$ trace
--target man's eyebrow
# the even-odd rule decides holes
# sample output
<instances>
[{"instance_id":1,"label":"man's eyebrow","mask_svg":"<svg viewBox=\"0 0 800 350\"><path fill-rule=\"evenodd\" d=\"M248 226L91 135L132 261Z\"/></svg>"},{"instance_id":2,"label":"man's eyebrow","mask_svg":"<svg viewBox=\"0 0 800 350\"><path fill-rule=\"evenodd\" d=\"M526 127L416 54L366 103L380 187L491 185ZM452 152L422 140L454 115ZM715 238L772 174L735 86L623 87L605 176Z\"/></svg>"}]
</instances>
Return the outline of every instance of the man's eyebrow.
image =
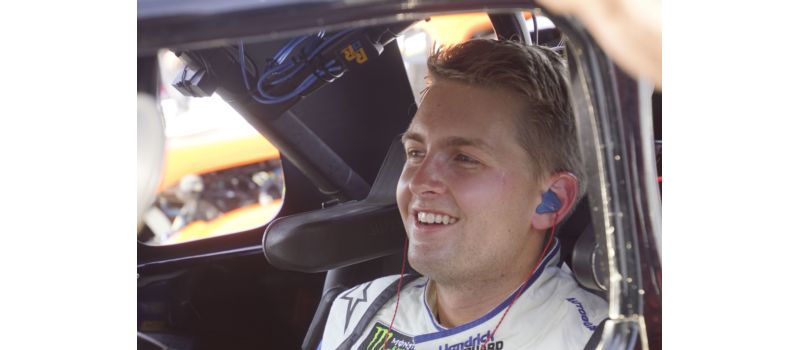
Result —
<instances>
[{"instance_id":1,"label":"man's eyebrow","mask_svg":"<svg viewBox=\"0 0 800 350\"><path fill-rule=\"evenodd\" d=\"M470 138L454 136L455 137L449 137L444 140L443 144L450 147L470 146L482 149L489 151L491 151L494 149L490 145L483 140L476 138Z\"/></svg>"},{"instance_id":2,"label":"man's eyebrow","mask_svg":"<svg viewBox=\"0 0 800 350\"><path fill-rule=\"evenodd\" d=\"M482 140L477 138L471 138L455 136L444 138L442 143L444 146L451 147L470 146L480 148L488 151L492 151L494 149L489 144ZM424 143L425 139L421 134L414 132L405 132L401 137L401 141L404 143L410 140L412 140L420 143Z\"/></svg>"},{"instance_id":3,"label":"man's eyebrow","mask_svg":"<svg viewBox=\"0 0 800 350\"><path fill-rule=\"evenodd\" d=\"M416 141L422 143L424 143L424 139L422 135L418 133L414 132L411 132L407 131L402 134L401 139L401 143L405 143L410 140Z\"/></svg>"}]
</instances>

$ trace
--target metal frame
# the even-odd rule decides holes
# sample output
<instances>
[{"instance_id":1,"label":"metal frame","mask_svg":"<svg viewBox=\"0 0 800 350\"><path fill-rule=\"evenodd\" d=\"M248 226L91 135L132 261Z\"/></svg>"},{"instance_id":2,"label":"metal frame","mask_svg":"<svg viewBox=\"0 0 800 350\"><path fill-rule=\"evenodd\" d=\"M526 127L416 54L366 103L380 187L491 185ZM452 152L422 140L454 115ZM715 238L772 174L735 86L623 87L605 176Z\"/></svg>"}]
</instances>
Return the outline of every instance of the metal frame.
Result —
<instances>
[{"instance_id":1,"label":"metal frame","mask_svg":"<svg viewBox=\"0 0 800 350\"><path fill-rule=\"evenodd\" d=\"M457 1L435 0L409 1L390 1L370 0L357 2L342 0L308 1L279 1L264 3L257 0L245 0L233 1L223 4L214 0L195 1L189 0L139 0L137 36L139 53L146 54L165 47L185 49L215 47L234 43L232 39L250 41L281 39L318 31L322 29L335 30L351 27L360 27L409 20L421 20L433 14L453 13L470 11L509 10L530 10L534 4L530 1Z\"/></svg>"},{"instance_id":2,"label":"metal frame","mask_svg":"<svg viewBox=\"0 0 800 350\"><path fill-rule=\"evenodd\" d=\"M648 172L641 169L655 166L653 158L640 154L653 148L643 145L645 130L639 120L652 118L646 102L641 100L638 83L620 73L578 22L554 16L553 21L570 39L569 55L575 59L570 60L571 81L581 148L588 171L590 208L594 214L592 218L596 236L607 263L609 282L609 319L597 349L632 349L640 338L642 349L649 349L648 337L638 337L645 330L643 297L646 287L639 267L642 260L641 251L649 248L653 240L650 204L655 198L648 197L641 201L643 193L639 189L642 184L655 183L655 177L647 179ZM660 260L656 258L655 263L644 267L651 268L657 266L660 272Z\"/></svg>"}]
</instances>

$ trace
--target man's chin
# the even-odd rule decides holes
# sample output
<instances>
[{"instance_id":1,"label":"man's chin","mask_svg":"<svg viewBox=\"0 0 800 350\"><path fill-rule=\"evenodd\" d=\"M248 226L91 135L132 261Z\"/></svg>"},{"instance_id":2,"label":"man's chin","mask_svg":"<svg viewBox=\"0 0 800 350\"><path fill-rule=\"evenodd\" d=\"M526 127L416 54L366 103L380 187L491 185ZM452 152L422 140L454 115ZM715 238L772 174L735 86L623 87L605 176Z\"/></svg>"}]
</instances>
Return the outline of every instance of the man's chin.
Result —
<instances>
[{"instance_id":1,"label":"man's chin","mask_svg":"<svg viewBox=\"0 0 800 350\"><path fill-rule=\"evenodd\" d=\"M411 267L422 275L435 279L439 276L444 276L453 271L453 263L452 259L447 259L439 254L442 252L427 252L422 249L417 249L409 248L408 260Z\"/></svg>"}]
</instances>

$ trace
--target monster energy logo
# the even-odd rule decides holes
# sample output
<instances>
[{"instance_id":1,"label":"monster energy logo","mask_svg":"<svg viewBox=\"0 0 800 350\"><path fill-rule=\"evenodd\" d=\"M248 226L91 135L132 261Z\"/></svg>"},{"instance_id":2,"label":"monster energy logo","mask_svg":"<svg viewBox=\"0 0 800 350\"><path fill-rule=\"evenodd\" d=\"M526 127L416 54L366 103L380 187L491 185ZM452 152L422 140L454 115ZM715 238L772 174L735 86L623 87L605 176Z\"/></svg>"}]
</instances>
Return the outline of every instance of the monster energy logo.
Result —
<instances>
[{"instance_id":1,"label":"monster energy logo","mask_svg":"<svg viewBox=\"0 0 800 350\"><path fill-rule=\"evenodd\" d=\"M377 322L372 329L363 343L358 348L358 350L383 350L383 344L386 343L386 350L411 350L415 349L413 339L409 336L405 335L394 330L390 333L387 325Z\"/></svg>"}]
</instances>

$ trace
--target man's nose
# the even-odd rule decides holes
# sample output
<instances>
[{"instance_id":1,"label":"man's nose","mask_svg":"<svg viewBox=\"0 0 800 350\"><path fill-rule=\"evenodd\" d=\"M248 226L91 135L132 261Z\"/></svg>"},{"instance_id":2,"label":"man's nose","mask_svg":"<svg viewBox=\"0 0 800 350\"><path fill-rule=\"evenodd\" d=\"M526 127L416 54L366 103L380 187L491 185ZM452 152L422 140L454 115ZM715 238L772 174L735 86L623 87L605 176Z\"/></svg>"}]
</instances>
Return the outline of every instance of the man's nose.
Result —
<instances>
[{"instance_id":1,"label":"man's nose","mask_svg":"<svg viewBox=\"0 0 800 350\"><path fill-rule=\"evenodd\" d=\"M441 166L433 157L425 158L413 175L409 184L409 187L412 193L422 196L429 196L443 193L445 189L445 183L442 178L444 178Z\"/></svg>"}]
</instances>

